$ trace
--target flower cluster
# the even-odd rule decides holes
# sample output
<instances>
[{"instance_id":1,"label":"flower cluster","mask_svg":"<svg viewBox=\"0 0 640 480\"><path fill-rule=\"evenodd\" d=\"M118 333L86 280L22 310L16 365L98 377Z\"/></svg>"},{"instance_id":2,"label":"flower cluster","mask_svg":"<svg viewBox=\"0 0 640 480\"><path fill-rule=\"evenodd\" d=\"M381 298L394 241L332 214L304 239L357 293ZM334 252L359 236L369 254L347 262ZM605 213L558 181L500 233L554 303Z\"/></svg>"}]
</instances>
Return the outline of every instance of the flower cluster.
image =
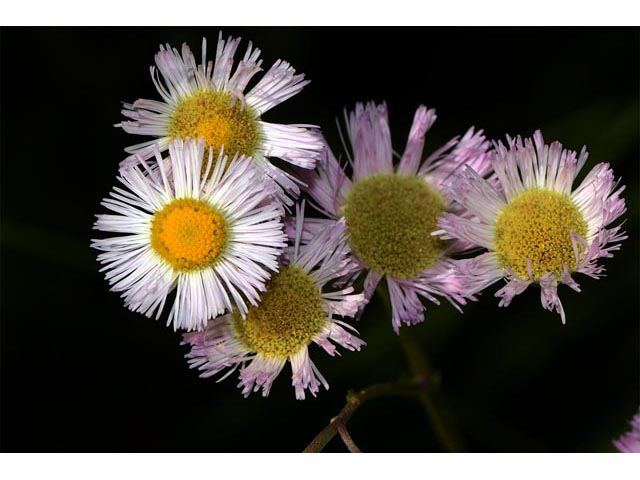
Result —
<instances>
[{"instance_id":1,"label":"flower cluster","mask_svg":"<svg viewBox=\"0 0 640 480\"><path fill-rule=\"evenodd\" d=\"M234 60L241 40L219 36L214 61L207 61L205 40L200 64L185 44L181 50L161 45L150 74L162 100L140 100L124 105L121 127L125 132L153 138L125 149L130 155L120 163L118 185L101 204L110 212L98 215L94 228L112 235L92 241L112 291L120 293L127 309L160 319L168 302L166 324L183 331L183 344L189 345L188 363L205 377L221 374L220 380L238 372L239 386L245 396L260 390L265 397L285 365L290 363L296 399L304 399L307 391L314 395L328 383L308 356L313 343L334 357L341 347L356 352L365 344L348 319L359 320L376 290L389 298L392 330L424 321L427 305L447 301L459 310L500 278L507 281L495 294L503 307L534 283L540 287L542 306L566 317L557 292L560 283L578 291L577 272L597 279L605 270L598 260L612 256L626 236L619 225L611 226L626 210L621 188L608 164L597 164L574 189L574 183L588 156L584 148L579 155L556 142L546 145L539 131L530 139L508 138L506 143L488 141L482 130L471 128L423 158L425 136L436 120L436 110L418 106L402 156L395 162L386 104L359 104L345 115L348 144L341 164L316 126L303 124L279 125L261 119L269 110L300 92L309 83L286 62L278 60L247 92L247 86L262 69L259 50L249 45L241 61ZM305 197L318 216L305 213ZM271 157L285 161L274 165Z\"/></svg>"}]
</instances>

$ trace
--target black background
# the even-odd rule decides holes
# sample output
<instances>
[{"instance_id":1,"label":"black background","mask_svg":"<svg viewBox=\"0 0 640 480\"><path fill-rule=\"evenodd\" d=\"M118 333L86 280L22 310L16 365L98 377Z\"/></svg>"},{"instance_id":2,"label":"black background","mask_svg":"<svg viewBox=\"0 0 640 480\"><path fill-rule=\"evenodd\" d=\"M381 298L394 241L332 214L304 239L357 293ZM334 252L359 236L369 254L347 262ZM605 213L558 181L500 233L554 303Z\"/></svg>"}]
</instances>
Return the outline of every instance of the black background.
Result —
<instances>
[{"instance_id":1,"label":"black background","mask_svg":"<svg viewBox=\"0 0 640 480\"><path fill-rule=\"evenodd\" d=\"M218 385L188 369L178 334L156 322L125 310L117 294L109 292L89 245L94 214L104 210L98 204L112 187L124 147L142 140L111 126L120 120L120 101L157 97L148 72L159 43L189 43L199 59L201 36L208 36L211 58L219 28L2 29L2 236L1 279L2 325L1 443L4 451L300 451L343 405L346 390L396 378L407 370L398 341L376 301L358 326L368 345L362 352L331 358L312 346L311 356L332 385L330 390L303 402L295 401L286 370L275 382L270 398L242 398L232 378ZM474 124L495 139L508 133L529 135L541 127L548 143L556 138L574 150L586 143L591 154L583 175L598 161L610 162L626 186L628 240L615 258L605 261L609 276L598 281L581 276L582 294L559 288L568 319L564 327L556 314L541 310L538 292L532 288L506 308L499 309L492 289L460 315L449 307L428 306L428 321L410 330L442 376L443 390L469 451L614 451L610 440L623 432L639 403L638 106L639 37L637 29L424 28L420 29L334 28L224 28L224 35L238 35L262 48L265 68L278 58L286 59L313 81L301 94L264 115L268 122L321 124L336 153L340 150L334 119L357 101L387 100L395 151L402 151L415 108L421 103L438 109L439 118L427 137L427 153ZM364 451L441 451L419 405L402 398L378 400L364 406L350 422L350 433ZM345 451L338 439L327 450Z\"/></svg>"}]
</instances>

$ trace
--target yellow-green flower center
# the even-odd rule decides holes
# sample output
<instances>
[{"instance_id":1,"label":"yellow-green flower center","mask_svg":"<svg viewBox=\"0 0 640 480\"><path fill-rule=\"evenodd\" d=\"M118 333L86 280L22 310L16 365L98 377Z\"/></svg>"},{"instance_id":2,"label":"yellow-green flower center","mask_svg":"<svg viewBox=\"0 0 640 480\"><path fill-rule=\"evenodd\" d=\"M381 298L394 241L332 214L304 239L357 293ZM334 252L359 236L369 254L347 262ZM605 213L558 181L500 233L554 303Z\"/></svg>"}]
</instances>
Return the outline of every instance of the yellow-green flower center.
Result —
<instances>
[{"instance_id":1,"label":"yellow-green flower center","mask_svg":"<svg viewBox=\"0 0 640 480\"><path fill-rule=\"evenodd\" d=\"M225 219L209 205L199 200L189 199L176 199L155 214L152 221L151 230L151 247L176 270L183 271L205 268L213 264L220 253L224 248L227 237Z\"/></svg>"},{"instance_id":2,"label":"yellow-green flower center","mask_svg":"<svg viewBox=\"0 0 640 480\"><path fill-rule=\"evenodd\" d=\"M534 279L538 279L549 271L560 278L564 264L571 271L576 265L575 255L572 243L570 232L574 232L583 237L586 237L587 225L582 214L568 196L547 189L531 189L522 193L510 201L496 219L494 239L495 248L502 266L511 268L520 278L529 279L527 260L531 260L531 268Z\"/></svg>"},{"instance_id":3,"label":"yellow-green flower center","mask_svg":"<svg viewBox=\"0 0 640 480\"><path fill-rule=\"evenodd\" d=\"M284 266L268 281L259 306L251 306L244 321L236 311L232 317L232 323L238 337L248 349L269 358L285 359L295 354L310 343L313 337L321 332L327 321L328 315L323 308L323 303L318 286L312 277L296 266Z\"/></svg>"},{"instance_id":4,"label":"yellow-green flower center","mask_svg":"<svg viewBox=\"0 0 640 480\"><path fill-rule=\"evenodd\" d=\"M168 134L172 139L178 137L183 138L204 139L206 149L212 146L215 156L223 145L225 153L231 158L236 153L247 156L252 156L258 147L260 139L257 117L251 110L238 99L234 99L230 93L210 90L202 90L179 103L172 114L168 129Z\"/></svg>"},{"instance_id":5,"label":"yellow-green flower center","mask_svg":"<svg viewBox=\"0 0 640 480\"><path fill-rule=\"evenodd\" d=\"M436 230L436 218L444 212L445 204L440 195L428 185L424 179L413 176L394 174L374 174L357 181L348 193L343 210L349 235L349 244L358 257L379 274L387 274L397 278L407 279L432 266L441 253L444 243L430 234Z\"/></svg>"}]
</instances>

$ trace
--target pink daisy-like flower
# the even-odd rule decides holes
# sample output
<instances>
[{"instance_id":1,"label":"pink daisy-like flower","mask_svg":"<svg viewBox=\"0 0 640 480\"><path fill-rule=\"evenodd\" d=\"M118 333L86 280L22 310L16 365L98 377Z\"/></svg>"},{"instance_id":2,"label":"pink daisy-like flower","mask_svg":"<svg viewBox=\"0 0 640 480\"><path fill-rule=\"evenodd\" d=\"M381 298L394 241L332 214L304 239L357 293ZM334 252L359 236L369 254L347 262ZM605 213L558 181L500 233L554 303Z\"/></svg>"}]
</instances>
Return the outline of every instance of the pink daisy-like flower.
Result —
<instances>
[{"instance_id":1,"label":"pink daisy-like flower","mask_svg":"<svg viewBox=\"0 0 640 480\"><path fill-rule=\"evenodd\" d=\"M151 66L151 77L163 101L140 99L131 104L124 104L123 115L129 119L116 125L131 134L151 136L157 138L126 148L131 156L122 163L126 164L153 157L155 147L163 152L175 138L204 139L207 152L210 147L217 153L223 147L230 157L236 154L251 157L261 171L276 181L280 198L290 204L285 193L297 196L300 191L293 176L270 163L267 157L276 157L301 168L313 168L323 149L321 140L315 126L273 124L262 120L261 116L274 107L300 92L309 82L286 62L278 59L249 92L244 92L251 78L261 70L260 50L253 49L250 42L243 58L233 71L235 53L240 43L241 38L223 40L220 32L214 63L206 60L206 39L203 39L201 64L197 64L194 55L185 43L181 53L175 48L161 46L155 57L156 68Z\"/></svg>"},{"instance_id":2,"label":"pink daisy-like flower","mask_svg":"<svg viewBox=\"0 0 640 480\"><path fill-rule=\"evenodd\" d=\"M245 398L253 391L262 390L263 396L267 396L275 379L288 361L292 369L292 381L297 399L304 399L307 388L315 397L321 384L328 390L328 384L309 357L309 347L311 343L317 344L333 357L337 352L335 343L349 350L358 350L366 343L348 331L357 333L353 327L333 316L353 317L365 300L363 294L354 294L352 286L336 291L326 286L350 271L350 252L346 242L344 222L337 222L319 232L306 244L301 244L304 220L303 213L298 209L296 222L298 231L293 245L283 257L279 271L269 280L259 305L252 306L244 319L235 312L209 321L204 332L184 334L183 343L191 345L192 349L187 355L191 367L200 369L203 377L209 377L227 369L231 369L219 380L224 379L240 366L240 387Z\"/></svg>"},{"instance_id":3,"label":"pink daisy-like flower","mask_svg":"<svg viewBox=\"0 0 640 480\"><path fill-rule=\"evenodd\" d=\"M392 146L386 104L360 104L347 116L347 131L353 154L348 156L353 169L352 178L348 176L329 148L315 171L302 172L301 177L309 186L308 191L319 210L334 220L345 218L350 246L356 257L353 277L367 270L364 286L365 298L369 300L382 278L386 277L392 310L392 326L397 333L402 324L411 325L424 320L424 307L421 296L439 305L438 297L444 297L457 308L466 301L461 292L461 283L452 266L450 256L467 248L464 242L445 242L431 235L437 229L436 218L446 211L460 211L445 190L454 173L466 165L483 175L488 174L489 166L486 152L489 145L481 131L475 132L472 127L461 139L455 138L421 162L426 132L436 120L435 110L421 106L416 111L406 147L398 166L394 167ZM322 221L317 221L314 228L322 228Z\"/></svg>"},{"instance_id":4,"label":"pink daisy-like flower","mask_svg":"<svg viewBox=\"0 0 640 480\"><path fill-rule=\"evenodd\" d=\"M579 292L579 284L571 277L576 272L598 279L604 270L597 260L611 257L626 237L620 226L606 228L626 211L624 199L619 197L625 187L620 188L608 163L596 164L576 189L571 188L588 155L584 146L579 156L573 151L565 150L559 142L546 146L540 131L536 131L532 139L509 139L507 148L499 142L490 158L497 180L493 186L471 169L462 170L450 187L450 195L476 217L471 219L448 212L439 222L442 238L462 240L486 248L488 252L470 259L459 260L455 264L457 271L465 280L464 295L474 295L499 280L506 279L507 283L495 295L500 298L499 306L508 306L515 296L523 292L533 283L540 285L542 307L559 313L564 324L565 314L557 292L558 285L562 283Z\"/></svg>"},{"instance_id":5,"label":"pink daisy-like flower","mask_svg":"<svg viewBox=\"0 0 640 480\"><path fill-rule=\"evenodd\" d=\"M625 434L621 435L619 439L613 440L613 444L620 452L627 453L640 453L640 408L636 414L630 422L631 430Z\"/></svg>"},{"instance_id":6,"label":"pink daisy-like flower","mask_svg":"<svg viewBox=\"0 0 640 480\"><path fill-rule=\"evenodd\" d=\"M163 160L158 151L153 169L143 159L140 164L122 169L118 178L124 188L116 187L101 204L114 213L97 215L94 229L121 234L92 241L92 247L102 251L98 258L113 291L121 292L127 307L134 311L158 318L170 293L175 289L177 294L167 320L176 329L203 329L208 319L235 308L245 315L247 311L246 302L255 305L271 271L277 270L277 260L282 248L286 245L281 218L282 206L273 196L273 183L258 172L251 159L236 156L231 162L220 154L215 163L212 150L206 157L203 142L175 140L169 147L169 158Z\"/></svg>"}]
</instances>

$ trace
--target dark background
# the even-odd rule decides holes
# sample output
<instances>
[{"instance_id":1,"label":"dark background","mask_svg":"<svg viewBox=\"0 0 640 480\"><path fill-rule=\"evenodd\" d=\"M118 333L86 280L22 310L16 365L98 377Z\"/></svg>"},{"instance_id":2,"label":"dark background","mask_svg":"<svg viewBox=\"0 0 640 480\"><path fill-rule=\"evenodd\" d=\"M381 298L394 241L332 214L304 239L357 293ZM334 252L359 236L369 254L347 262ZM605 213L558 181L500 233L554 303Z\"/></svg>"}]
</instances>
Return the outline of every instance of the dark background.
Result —
<instances>
[{"instance_id":1,"label":"dark background","mask_svg":"<svg viewBox=\"0 0 640 480\"><path fill-rule=\"evenodd\" d=\"M332 385L330 390L303 402L295 401L287 367L266 399L256 395L244 401L232 378L218 384L187 368L179 336L163 324L125 310L118 295L110 293L89 246L94 213L104 211L98 204L113 186L124 146L143 141L111 126L120 120L120 101L158 97L147 70L161 41L177 47L186 40L199 58L201 37L207 35L212 57L219 28L2 29L1 334L1 448L10 451L300 451L343 405L346 390L397 378L408 370L398 340L376 301L358 326L368 345L363 351L332 359L313 346L311 356ZM524 29L224 28L224 34L240 35L262 49L265 68L278 58L286 59L313 81L302 93L264 115L265 121L320 124L337 153L340 149L334 119L357 101L387 100L395 151L402 151L415 108L422 103L438 108L439 118L427 137L427 153L472 125L483 128L491 139L542 129L548 143L556 138L574 150L586 143L591 154L582 176L597 162L610 162L626 186L628 239L615 258L605 261L609 276L597 281L581 276L582 294L560 287L568 324L540 307L539 294L533 287L507 307L498 309L493 287L461 316L451 308L428 305L428 321L410 330L440 373L445 396L469 451L613 451L611 439L621 434L640 403L638 194L639 126L639 38L638 29ZM357 412L350 423L351 434L364 451L440 451L440 447L419 405L408 398L374 400ZM327 450L346 451L337 438Z\"/></svg>"}]
</instances>

